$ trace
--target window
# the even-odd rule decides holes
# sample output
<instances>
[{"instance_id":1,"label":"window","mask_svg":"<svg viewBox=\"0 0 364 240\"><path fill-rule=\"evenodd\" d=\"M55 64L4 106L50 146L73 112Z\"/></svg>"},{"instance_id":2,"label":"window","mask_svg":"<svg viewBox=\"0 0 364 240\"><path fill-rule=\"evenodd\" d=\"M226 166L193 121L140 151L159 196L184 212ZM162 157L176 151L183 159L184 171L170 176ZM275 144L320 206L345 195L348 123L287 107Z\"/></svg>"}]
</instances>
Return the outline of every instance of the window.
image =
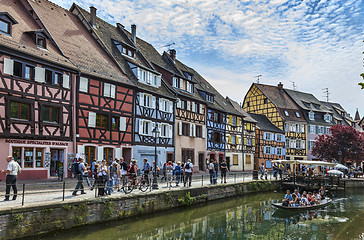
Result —
<instances>
[{"instance_id":1,"label":"window","mask_svg":"<svg viewBox=\"0 0 364 240\"><path fill-rule=\"evenodd\" d=\"M46 38L42 36L37 35L36 39L36 43L37 47L44 48L45 50L46 46Z\"/></svg>"},{"instance_id":2,"label":"window","mask_svg":"<svg viewBox=\"0 0 364 240\"><path fill-rule=\"evenodd\" d=\"M168 112L173 112L170 110L174 109L171 107L173 107L173 103L170 101L166 99L159 99L159 108L161 111Z\"/></svg>"},{"instance_id":3,"label":"window","mask_svg":"<svg viewBox=\"0 0 364 240\"><path fill-rule=\"evenodd\" d=\"M33 158L34 160L33 152L33 148L24 148L24 168L33 168Z\"/></svg>"},{"instance_id":4,"label":"window","mask_svg":"<svg viewBox=\"0 0 364 240\"><path fill-rule=\"evenodd\" d=\"M282 155L282 148L277 148L277 155Z\"/></svg>"},{"instance_id":5,"label":"window","mask_svg":"<svg viewBox=\"0 0 364 240\"><path fill-rule=\"evenodd\" d=\"M299 112L295 112L297 118L300 118L300 116Z\"/></svg>"},{"instance_id":6,"label":"window","mask_svg":"<svg viewBox=\"0 0 364 240\"><path fill-rule=\"evenodd\" d=\"M53 83L52 75L53 75L52 71L48 70L45 70L45 82L51 84Z\"/></svg>"},{"instance_id":7,"label":"window","mask_svg":"<svg viewBox=\"0 0 364 240\"><path fill-rule=\"evenodd\" d=\"M16 161L21 167L22 157L22 148L20 147L12 147L12 155L14 159L14 161Z\"/></svg>"},{"instance_id":8,"label":"window","mask_svg":"<svg viewBox=\"0 0 364 240\"><path fill-rule=\"evenodd\" d=\"M304 105L308 108L311 108L310 103L302 101Z\"/></svg>"},{"instance_id":9,"label":"window","mask_svg":"<svg viewBox=\"0 0 364 240\"><path fill-rule=\"evenodd\" d=\"M272 134L268 132L264 133L263 136L264 140L272 140Z\"/></svg>"},{"instance_id":10,"label":"window","mask_svg":"<svg viewBox=\"0 0 364 240\"><path fill-rule=\"evenodd\" d=\"M219 132L213 132L212 139L213 142L218 143L222 143L222 134Z\"/></svg>"},{"instance_id":11,"label":"window","mask_svg":"<svg viewBox=\"0 0 364 240\"><path fill-rule=\"evenodd\" d=\"M44 149L42 148L36 148L35 162L35 166L38 167L43 167L43 155Z\"/></svg>"},{"instance_id":12,"label":"window","mask_svg":"<svg viewBox=\"0 0 364 240\"><path fill-rule=\"evenodd\" d=\"M264 104L267 104L268 103L268 99L266 98L264 98Z\"/></svg>"},{"instance_id":13,"label":"window","mask_svg":"<svg viewBox=\"0 0 364 240\"><path fill-rule=\"evenodd\" d=\"M187 123L182 123L182 135L185 136L189 136L189 124Z\"/></svg>"},{"instance_id":14,"label":"window","mask_svg":"<svg viewBox=\"0 0 364 240\"><path fill-rule=\"evenodd\" d=\"M104 88L103 93L104 91L104 96L107 97L115 98L116 86L112 84L106 83L104 83Z\"/></svg>"},{"instance_id":15,"label":"window","mask_svg":"<svg viewBox=\"0 0 364 240\"><path fill-rule=\"evenodd\" d=\"M277 134L277 142L282 142L282 135L281 134Z\"/></svg>"},{"instance_id":16,"label":"window","mask_svg":"<svg viewBox=\"0 0 364 240\"><path fill-rule=\"evenodd\" d=\"M233 165L238 165L239 163L238 164L238 159L239 159L237 154L234 154L233 157Z\"/></svg>"},{"instance_id":17,"label":"window","mask_svg":"<svg viewBox=\"0 0 364 240\"><path fill-rule=\"evenodd\" d=\"M316 141L312 140L309 140L308 143L308 150L312 150L314 146L314 142Z\"/></svg>"},{"instance_id":18,"label":"window","mask_svg":"<svg viewBox=\"0 0 364 240\"><path fill-rule=\"evenodd\" d=\"M24 165L24 168L35 168L33 167L39 168L43 168L44 166L44 148L21 147L20 147L12 147L12 155L15 161L21 166L22 166L22 160L25 160L23 161ZM23 154L24 151L24 156Z\"/></svg>"},{"instance_id":19,"label":"window","mask_svg":"<svg viewBox=\"0 0 364 240\"><path fill-rule=\"evenodd\" d=\"M10 102L10 118L21 119L26 120L30 120L30 104L17 102Z\"/></svg>"},{"instance_id":20,"label":"window","mask_svg":"<svg viewBox=\"0 0 364 240\"><path fill-rule=\"evenodd\" d=\"M194 92L193 85L192 83L188 82L186 82L187 88L187 92L192 93Z\"/></svg>"},{"instance_id":21,"label":"window","mask_svg":"<svg viewBox=\"0 0 364 240\"><path fill-rule=\"evenodd\" d=\"M33 80L34 78L34 67L27 65L25 67L24 78L26 79Z\"/></svg>"},{"instance_id":22,"label":"window","mask_svg":"<svg viewBox=\"0 0 364 240\"><path fill-rule=\"evenodd\" d=\"M290 148L290 139L288 138L286 138L285 148Z\"/></svg>"},{"instance_id":23,"label":"window","mask_svg":"<svg viewBox=\"0 0 364 240\"><path fill-rule=\"evenodd\" d=\"M314 120L315 116L315 113L313 112L309 112L309 120Z\"/></svg>"},{"instance_id":24,"label":"window","mask_svg":"<svg viewBox=\"0 0 364 240\"><path fill-rule=\"evenodd\" d=\"M189 80L192 80L192 75L190 73L184 72L185 77Z\"/></svg>"},{"instance_id":25,"label":"window","mask_svg":"<svg viewBox=\"0 0 364 240\"><path fill-rule=\"evenodd\" d=\"M231 144L236 144L236 136L231 136Z\"/></svg>"},{"instance_id":26,"label":"window","mask_svg":"<svg viewBox=\"0 0 364 240\"><path fill-rule=\"evenodd\" d=\"M326 114L324 115L324 119L327 123L328 122L332 121L332 116L330 114Z\"/></svg>"},{"instance_id":27,"label":"window","mask_svg":"<svg viewBox=\"0 0 364 240\"><path fill-rule=\"evenodd\" d=\"M237 124L237 117L236 116L232 116L232 126L236 126Z\"/></svg>"},{"instance_id":28,"label":"window","mask_svg":"<svg viewBox=\"0 0 364 240\"><path fill-rule=\"evenodd\" d=\"M253 145L252 140L251 138L247 138L246 141L246 145L248 146L252 146Z\"/></svg>"},{"instance_id":29,"label":"window","mask_svg":"<svg viewBox=\"0 0 364 240\"><path fill-rule=\"evenodd\" d=\"M22 63L15 61L14 62L13 75L18 77L22 77Z\"/></svg>"},{"instance_id":30,"label":"window","mask_svg":"<svg viewBox=\"0 0 364 240\"><path fill-rule=\"evenodd\" d=\"M193 164L194 162L194 149L182 149L182 162L187 162L188 159L190 159Z\"/></svg>"},{"instance_id":31,"label":"window","mask_svg":"<svg viewBox=\"0 0 364 240\"><path fill-rule=\"evenodd\" d=\"M320 105L316 104L313 103L313 105L316 109L320 109Z\"/></svg>"},{"instance_id":32,"label":"window","mask_svg":"<svg viewBox=\"0 0 364 240\"><path fill-rule=\"evenodd\" d=\"M11 24L8 22L2 19L0 19L0 32L7 34L9 34L10 36L11 30Z\"/></svg>"},{"instance_id":33,"label":"window","mask_svg":"<svg viewBox=\"0 0 364 240\"><path fill-rule=\"evenodd\" d=\"M113 150L115 149L111 148L104 148L103 157L103 159L107 161L108 162L113 161L114 159L113 154Z\"/></svg>"},{"instance_id":34,"label":"window","mask_svg":"<svg viewBox=\"0 0 364 240\"><path fill-rule=\"evenodd\" d=\"M108 117L107 115L97 114L96 115L96 127L101 128L107 129L108 125Z\"/></svg>"},{"instance_id":35,"label":"window","mask_svg":"<svg viewBox=\"0 0 364 240\"><path fill-rule=\"evenodd\" d=\"M202 126L198 125L196 125L196 137L201 138L202 138Z\"/></svg>"},{"instance_id":36,"label":"window","mask_svg":"<svg viewBox=\"0 0 364 240\"><path fill-rule=\"evenodd\" d=\"M118 131L119 129L119 118L117 117L112 117L111 122L111 126L112 130Z\"/></svg>"},{"instance_id":37,"label":"window","mask_svg":"<svg viewBox=\"0 0 364 240\"><path fill-rule=\"evenodd\" d=\"M247 107L250 107L250 102L247 102Z\"/></svg>"},{"instance_id":38,"label":"window","mask_svg":"<svg viewBox=\"0 0 364 240\"><path fill-rule=\"evenodd\" d=\"M144 106L148 107L152 105L151 102L151 96L146 94L144 96Z\"/></svg>"},{"instance_id":39,"label":"window","mask_svg":"<svg viewBox=\"0 0 364 240\"><path fill-rule=\"evenodd\" d=\"M206 94L206 101L213 103L214 103L214 96L209 94Z\"/></svg>"},{"instance_id":40,"label":"window","mask_svg":"<svg viewBox=\"0 0 364 240\"><path fill-rule=\"evenodd\" d=\"M139 133L142 135L152 136L153 124L151 121L145 120L140 120L139 125Z\"/></svg>"},{"instance_id":41,"label":"window","mask_svg":"<svg viewBox=\"0 0 364 240\"><path fill-rule=\"evenodd\" d=\"M309 125L309 132L315 134L316 132L316 126L314 125Z\"/></svg>"},{"instance_id":42,"label":"window","mask_svg":"<svg viewBox=\"0 0 364 240\"><path fill-rule=\"evenodd\" d=\"M58 85L62 85L63 74L57 73L54 74L54 79L53 84Z\"/></svg>"},{"instance_id":43,"label":"window","mask_svg":"<svg viewBox=\"0 0 364 240\"><path fill-rule=\"evenodd\" d=\"M246 164L251 164L252 155L246 155Z\"/></svg>"},{"instance_id":44,"label":"window","mask_svg":"<svg viewBox=\"0 0 364 240\"><path fill-rule=\"evenodd\" d=\"M95 160L96 160L95 156L95 152L96 148L92 146L86 146L85 149L85 161L90 164Z\"/></svg>"},{"instance_id":45,"label":"window","mask_svg":"<svg viewBox=\"0 0 364 240\"><path fill-rule=\"evenodd\" d=\"M178 78L174 77L172 78L173 84L172 82L173 86L173 87L178 88L180 87L180 83L179 85L180 82Z\"/></svg>"},{"instance_id":46,"label":"window","mask_svg":"<svg viewBox=\"0 0 364 240\"><path fill-rule=\"evenodd\" d=\"M269 146L265 146L264 149L264 153L267 154L271 154L271 147Z\"/></svg>"},{"instance_id":47,"label":"window","mask_svg":"<svg viewBox=\"0 0 364 240\"><path fill-rule=\"evenodd\" d=\"M59 108L48 106L43 106L43 121L54 123L59 123Z\"/></svg>"},{"instance_id":48,"label":"window","mask_svg":"<svg viewBox=\"0 0 364 240\"><path fill-rule=\"evenodd\" d=\"M287 110L284 110L284 112L285 116L289 117L289 114Z\"/></svg>"},{"instance_id":49,"label":"window","mask_svg":"<svg viewBox=\"0 0 364 240\"><path fill-rule=\"evenodd\" d=\"M114 42L117 48L120 52L123 56L124 55L134 58L135 54L135 50L131 49L131 48L124 45L119 42L115 41Z\"/></svg>"},{"instance_id":50,"label":"window","mask_svg":"<svg viewBox=\"0 0 364 240\"><path fill-rule=\"evenodd\" d=\"M247 129L249 131L253 131L253 124L251 123L246 123Z\"/></svg>"},{"instance_id":51,"label":"window","mask_svg":"<svg viewBox=\"0 0 364 240\"><path fill-rule=\"evenodd\" d=\"M302 145L301 147L301 140L297 139L296 142L296 149L301 149Z\"/></svg>"}]
</instances>

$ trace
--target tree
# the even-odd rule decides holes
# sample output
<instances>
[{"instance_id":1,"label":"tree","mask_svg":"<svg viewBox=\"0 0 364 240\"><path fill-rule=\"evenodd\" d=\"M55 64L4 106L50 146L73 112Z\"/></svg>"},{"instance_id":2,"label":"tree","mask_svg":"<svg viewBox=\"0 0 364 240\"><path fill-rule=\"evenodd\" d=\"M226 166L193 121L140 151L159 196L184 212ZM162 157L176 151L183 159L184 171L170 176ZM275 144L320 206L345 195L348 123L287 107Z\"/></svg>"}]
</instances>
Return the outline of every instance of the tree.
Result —
<instances>
[{"instance_id":1,"label":"tree","mask_svg":"<svg viewBox=\"0 0 364 240\"><path fill-rule=\"evenodd\" d=\"M364 160L364 133L361 133L350 126L336 125L330 128L331 134L320 135L317 137L312 150L312 154L317 157L323 159L330 161L336 160L342 163L350 161L355 161L360 162Z\"/></svg>"}]
</instances>

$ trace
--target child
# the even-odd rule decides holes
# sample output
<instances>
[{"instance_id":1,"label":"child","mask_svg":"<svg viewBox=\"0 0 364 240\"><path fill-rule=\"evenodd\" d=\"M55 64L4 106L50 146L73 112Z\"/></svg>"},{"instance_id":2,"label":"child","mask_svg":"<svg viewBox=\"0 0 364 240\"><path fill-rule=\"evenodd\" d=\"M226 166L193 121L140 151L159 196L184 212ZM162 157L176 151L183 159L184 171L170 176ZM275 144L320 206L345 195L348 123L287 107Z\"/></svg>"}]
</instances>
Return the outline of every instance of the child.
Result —
<instances>
[{"instance_id":1,"label":"child","mask_svg":"<svg viewBox=\"0 0 364 240\"><path fill-rule=\"evenodd\" d=\"M173 162L169 161L167 166L166 167L166 171L167 183L167 188L168 186L168 182L170 187L172 186L173 167L172 163Z\"/></svg>"}]
</instances>

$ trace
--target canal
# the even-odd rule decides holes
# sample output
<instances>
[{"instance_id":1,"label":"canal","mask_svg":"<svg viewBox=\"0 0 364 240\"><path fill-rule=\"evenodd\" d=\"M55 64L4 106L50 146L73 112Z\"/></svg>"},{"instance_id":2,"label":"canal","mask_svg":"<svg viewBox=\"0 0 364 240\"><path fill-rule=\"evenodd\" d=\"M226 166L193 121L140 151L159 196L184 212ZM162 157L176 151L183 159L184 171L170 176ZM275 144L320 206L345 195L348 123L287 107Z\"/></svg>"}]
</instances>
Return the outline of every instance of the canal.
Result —
<instances>
[{"instance_id":1,"label":"canal","mask_svg":"<svg viewBox=\"0 0 364 240\"><path fill-rule=\"evenodd\" d=\"M356 189L355 190L337 193L333 196L334 202L327 208L298 213L293 213L275 209L270 203L282 198L282 193L268 193L252 195L241 198L229 199L182 209L174 210L152 215L137 217L130 219L98 224L77 228L40 237L34 239L72 240L93 239L111 240L138 239L270 239L329 239L338 239L342 240L351 239L364 239L364 190Z\"/></svg>"}]
</instances>

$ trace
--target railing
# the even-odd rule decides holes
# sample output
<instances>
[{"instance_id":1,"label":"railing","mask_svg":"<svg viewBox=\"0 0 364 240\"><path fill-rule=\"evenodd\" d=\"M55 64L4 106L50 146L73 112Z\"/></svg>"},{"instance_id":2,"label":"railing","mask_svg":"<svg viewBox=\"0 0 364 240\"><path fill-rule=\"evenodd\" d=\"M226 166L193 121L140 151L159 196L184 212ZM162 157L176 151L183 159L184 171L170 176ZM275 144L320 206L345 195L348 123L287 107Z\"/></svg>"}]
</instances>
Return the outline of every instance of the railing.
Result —
<instances>
[{"instance_id":1,"label":"railing","mask_svg":"<svg viewBox=\"0 0 364 240\"><path fill-rule=\"evenodd\" d=\"M28 204L38 204L46 202L58 202L67 201L71 199L84 198L86 199L97 198L101 188L108 189L107 182L103 185L95 185L95 188L91 191L84 179L83 184L86 194L78 196L73 196L72 193L75 189L78 180L74 179L67 179L62 182L23 183L17 184L18 193L15 201L12 201L13 195L13 189L11 188L9 201L4 202L0 202L0 208L7 208L12 206L16 206ZM144 192L135 189L130 193L126 193L123 191L118 192L115 186L114 188L113 186L111 195L117 195L121 196L130 194L135 195L147 194L155 191L164 192L172 191L176 189L188 189L189 187L187 182L185 188L183 182L177 187L176 184L176 178L173 176L172 186L165 181L160 175L157 179L158 189L159 190L153 189L153 176L149 176L149 180L148 191ZM240 183L254 180L252 172L242 172L236 173L232 172L228 172L226 178L226 184ZM195 188L210 185L210 174L196 175L192 175L191 188ZM263 180L274 180L272 172L268 172L267 175L263 175ZM6 184L0 186L0 197L6 197L5 192ZM221 185L221 174L219 171L216 185ZM89 181L94 185L94 178ZM138 176L138 180L142 177ZM77 193L81 193L79 189ZM261 176L259 173L259 180ZM8 184L10 188L12 185Z\"/></svg>"}]
</instances>

